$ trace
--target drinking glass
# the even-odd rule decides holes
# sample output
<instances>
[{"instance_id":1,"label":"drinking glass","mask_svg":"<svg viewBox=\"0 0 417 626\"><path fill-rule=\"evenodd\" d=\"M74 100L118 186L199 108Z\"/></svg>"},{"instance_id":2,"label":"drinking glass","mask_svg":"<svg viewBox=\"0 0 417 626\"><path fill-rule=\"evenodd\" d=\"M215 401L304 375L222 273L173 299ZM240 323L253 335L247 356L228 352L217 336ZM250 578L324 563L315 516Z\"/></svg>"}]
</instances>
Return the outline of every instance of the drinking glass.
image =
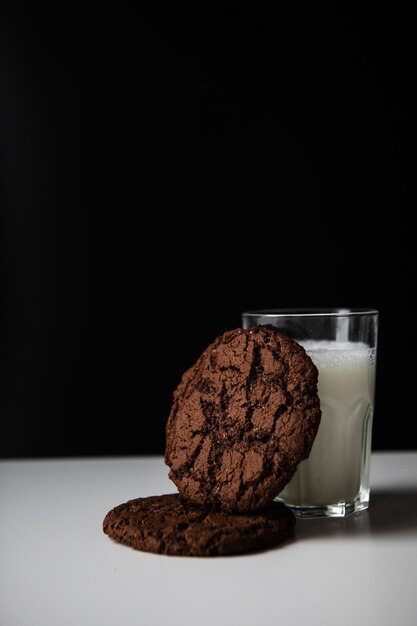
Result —
<instances>
[{"instance_id":1,"label":"drinking glass","mask_svg":"<svg viewBox=\"0 0 417 626\"><path fill-rule=\"evenodd\" d=\"M295 514L300 517L330 516L340 517L369 508L370 488L370 460L376 365L378 311L374 309L347 308L343 309L303 309L246 311L242 315L243 328L261 325L271 326L300 343L318 368L318 390L322 414L321 422L309 458L301 462L293 478L279 495L279 499L292 508Z\"/></svg>"}]
</instances>

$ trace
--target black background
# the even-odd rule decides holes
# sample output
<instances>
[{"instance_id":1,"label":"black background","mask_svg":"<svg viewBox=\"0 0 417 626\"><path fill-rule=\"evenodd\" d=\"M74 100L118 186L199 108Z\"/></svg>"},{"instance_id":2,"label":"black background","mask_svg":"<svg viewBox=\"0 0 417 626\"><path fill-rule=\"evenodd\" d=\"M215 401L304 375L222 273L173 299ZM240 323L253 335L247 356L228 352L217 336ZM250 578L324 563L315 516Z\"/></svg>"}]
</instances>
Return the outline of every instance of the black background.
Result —
<instances>
[{"instance_id":1,"label":"black background","mask_svg":"<svg viewBox=\"0 0 417 626\"><path fill-rule=\"evenodd\" d=\"M164 448L164 427L174 389L182 373L217 334L240 325L240 312L251 307L370 306L380 309L380 334L374 448L415 448L415 368L408 361L415 344L415 321L412 314L414 243L407 192L410 164L411 16L398 12L328 13L302 9L280 11L220 3L198 3L198 9L157 8L154 12L135 12L118 4L108 9L75 9L73 5L2 14L0 35L0 132L3 276L1 456L25 456L161 453Z\"/></svg>"}]
</instances>

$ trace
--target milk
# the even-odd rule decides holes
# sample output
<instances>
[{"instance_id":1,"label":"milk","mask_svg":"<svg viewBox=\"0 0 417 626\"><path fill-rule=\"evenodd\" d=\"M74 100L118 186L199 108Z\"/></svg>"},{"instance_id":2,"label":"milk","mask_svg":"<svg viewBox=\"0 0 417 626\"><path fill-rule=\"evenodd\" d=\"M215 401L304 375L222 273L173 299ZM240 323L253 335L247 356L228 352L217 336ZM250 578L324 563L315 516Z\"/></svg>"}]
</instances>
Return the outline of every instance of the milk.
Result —
<instances>
[{"instance_id":1,"label":"milk","mask_svg":"<svg viewBox=\"0 0 417 626\"><path fill-rule=\"evenodd\" d=\"M369 495L369 464L374 394L376 354L374 349L370 349L365 343L342 341L319 341L307 340L301 342L319 370L318 387L322 413L321 423L309 458L301 463L293 479L279 495L288 504L296 506L314 506L351 503L360 495L360 500L366 500Z\"/></svg>"}]
</instances>

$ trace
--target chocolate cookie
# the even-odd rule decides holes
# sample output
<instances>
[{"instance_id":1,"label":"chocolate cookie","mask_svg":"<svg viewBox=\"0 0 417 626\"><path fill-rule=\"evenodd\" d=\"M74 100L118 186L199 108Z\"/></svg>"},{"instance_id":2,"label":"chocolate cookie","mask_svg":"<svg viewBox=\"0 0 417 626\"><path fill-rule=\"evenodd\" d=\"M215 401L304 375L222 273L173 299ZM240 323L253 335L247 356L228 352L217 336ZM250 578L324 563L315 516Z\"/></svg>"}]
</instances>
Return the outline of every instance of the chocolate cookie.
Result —
<instances>
[{"instance_id":1,"label":"chocolate cookie","mask_svg":"<svg viewBox=\"0 0 417 626\"><path fill-rule=\"evenodd\" d=\"M203 353L192 368L185 373L174 395L173 405L167 422L165 459L170 468L169 475L184 498L207 507L231 512L255 510L266 506L278 495L294 474L298 464L308 456L319 426L321 413L317 389L317 369L305 351L299 344L276 331L265 327L245 329L232 330L217 338Z\"/></svg>"},{"instance_id":2,"label":"chocolate cookie","mask_svg":"<svg viewBox=\"0 0 417 626\"><path fill-rule=\"evenodd\" d=\"M136 499L116 507L106 515L103 524L103 530L107 535L115 540L139 550L177 556L214 556L241 553L261 549L277 544L290 535L295 525L295 518L291 511L282 504L273 501L268 508L255 513L232 515L222 512L209 511L181 499L177 493Z\"/></svg>"}]
</instances>

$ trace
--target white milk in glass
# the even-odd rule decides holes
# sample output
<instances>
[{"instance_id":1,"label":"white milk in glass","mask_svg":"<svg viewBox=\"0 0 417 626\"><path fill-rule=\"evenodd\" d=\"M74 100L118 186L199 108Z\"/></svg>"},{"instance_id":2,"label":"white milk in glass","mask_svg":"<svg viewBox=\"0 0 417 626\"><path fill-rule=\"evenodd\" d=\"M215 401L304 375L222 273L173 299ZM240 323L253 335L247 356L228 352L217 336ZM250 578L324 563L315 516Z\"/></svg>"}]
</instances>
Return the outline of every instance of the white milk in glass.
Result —
<instances>
[{"instance_id":1,"label":"white milk in glass","mask_svg":"<svg viewBox=\"0 0 417 626\"><path fill-rule=\"evenodd\" d=\"M366 500L369 493L369 464L374 396L376 353L364 343L343 341L319 341L308 340L300 341L319 370L318 387L322 413L321 423L309 458L301 463L293 479L279 495L286 503L296 506L316 506L343 503L352 503L361 493L361 498Z\"/></svg>"}]
</instances>

